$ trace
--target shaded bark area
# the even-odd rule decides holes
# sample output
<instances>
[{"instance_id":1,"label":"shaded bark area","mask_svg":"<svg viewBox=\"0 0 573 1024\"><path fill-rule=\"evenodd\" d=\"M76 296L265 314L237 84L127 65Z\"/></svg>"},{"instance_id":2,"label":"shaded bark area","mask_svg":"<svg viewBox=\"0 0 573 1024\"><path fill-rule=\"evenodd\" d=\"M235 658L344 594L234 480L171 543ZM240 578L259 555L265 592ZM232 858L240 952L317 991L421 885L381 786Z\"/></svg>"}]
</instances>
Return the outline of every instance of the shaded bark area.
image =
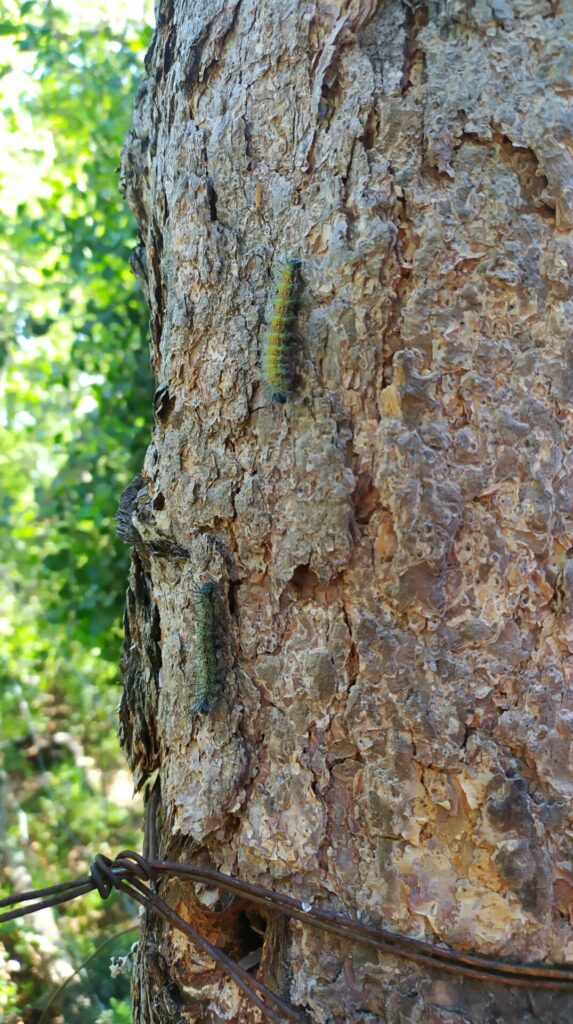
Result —
<instances>
[{"instance_id":1,"label":"shaded bark area","mask_svg":"<svg viewBox=\"0 0 573 1024\"><path fill-rule=\"evenodd\" d=\"M130 585L122 739L139 786L158 768L162 797L158 831L162 856L197 860L299 897L452 946L524 960L573 960L570 796L573 792L571 447L573 363L568 335L573 201L567 49L569 5L541 0L338 0L171 0L162 4L123 160L124 185L143 237L134 265L150 301L152 363L157 378L156 425L142 474L148 492L132 512L139 539ZM565 1023L573 1011L572 999L463 982L313 934L298 924L262 919L192 887L170 882L164 894L239 960L261 948L259 974L317 1022ZM260 1017L179 935L146 923L135 982L135 1021L259 1021ZM283 255L302 260L294 398L275 406L260 383L259 358L276 263ZM210 717L194 716L196 587L208 579L216 582L220 703Z\"/></svg>"}]
</instances>

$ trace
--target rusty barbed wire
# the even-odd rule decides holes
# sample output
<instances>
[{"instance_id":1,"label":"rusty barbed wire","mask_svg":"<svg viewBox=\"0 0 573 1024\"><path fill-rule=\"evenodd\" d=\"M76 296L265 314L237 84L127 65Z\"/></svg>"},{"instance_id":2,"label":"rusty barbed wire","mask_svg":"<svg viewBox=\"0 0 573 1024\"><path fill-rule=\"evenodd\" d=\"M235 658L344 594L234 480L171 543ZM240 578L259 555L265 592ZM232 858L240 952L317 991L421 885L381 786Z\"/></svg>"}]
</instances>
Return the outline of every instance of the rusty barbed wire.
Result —
<instances>
[{"instance_id":1,"label":"rusty barbed wire","mask_svg":"<svg viewBox=\"0 0 573 1024\"><path fill-rule=\"evenodd\" d=\"M523 988L573 992L573 965L517 963L454 950L351 918L333 911L322 910L295 898L227 875L213 868L145 858L134 851L123 851L113 860L101 854L95 858L90 875L49 887L13 895L0 900L0 907L18 907L0 914L0 924L63 903L96 889L104 900L116 889L131 897L142 906L185 934L196 946L208 954L218 966L265 1015L272 1024L280 1024L285 1020L300 1024L308 1020L190 925L145 883L157 883L161 877L175 877L218 887L264 909L279 912L308 926L376 949L381 952L413 961L428 968L490 983Z\"/></svg>"}]
</instances>

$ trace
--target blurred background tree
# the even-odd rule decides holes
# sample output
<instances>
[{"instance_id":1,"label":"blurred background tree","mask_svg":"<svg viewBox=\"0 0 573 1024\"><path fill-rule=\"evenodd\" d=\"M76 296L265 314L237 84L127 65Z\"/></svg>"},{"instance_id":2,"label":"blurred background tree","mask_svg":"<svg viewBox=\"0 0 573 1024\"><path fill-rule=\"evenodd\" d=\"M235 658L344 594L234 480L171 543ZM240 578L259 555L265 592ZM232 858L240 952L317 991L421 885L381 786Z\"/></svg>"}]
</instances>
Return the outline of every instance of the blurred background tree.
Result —
<instances>
[{"instance_id":1,"label":"blurred background tree","mask_svg":"<svg viewBox=\"0 0 573 1024\"><path fill-rule=\"evenodd\" d=\"M121 620L129 554L115 538L113 517L121 490L140 467L148 436L152 384L148 365L147 310L128 265L137 230L119 193L117 168L150 33L150 11L144 0L103 0L85 3L0 0L1 147L0 182L3 228L0 240L0 497L2 577L0 581L0 863L6 888L19 880L40 887L85 869L94 852L140 843L140 807L131 802L131 784L116 738ZM133 907L92 897L63 912L3 928L0 951L0 1011L11 1024L59 1020L121 1024L129 1020L128 979L109 977L109 957L126 951L136 938ZM43 1012L50 989L67 977L104 942L122 930Z\"/></svg>"}]
</instances>

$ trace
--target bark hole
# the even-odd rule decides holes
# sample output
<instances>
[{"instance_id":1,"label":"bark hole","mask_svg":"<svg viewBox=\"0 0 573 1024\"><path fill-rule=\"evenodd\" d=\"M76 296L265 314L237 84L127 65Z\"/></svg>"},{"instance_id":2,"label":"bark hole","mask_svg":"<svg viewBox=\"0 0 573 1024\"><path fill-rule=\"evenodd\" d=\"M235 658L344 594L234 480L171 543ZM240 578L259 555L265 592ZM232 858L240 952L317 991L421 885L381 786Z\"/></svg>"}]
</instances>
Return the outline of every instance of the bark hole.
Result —
<instances>
[{"instance_id":1,"label":"bark hole","mask_svg":"<svg viewBox=\"0 0 573 1024\"><path fill-rule=\"evenodd\" d=\"M248 955L255 954L261 950L264 942L267 926L267 921L255 910L247 910L239 915L239 925L241 936L242 959L248 958L252 962L243 965L248 969L255 968L258 964L261 958Z\"/></svg>"},{"instance_id":2,"label":"bark hole","mask_svg":"<svg viewBox=\"0 0 573 1024\"><path fill-rule=\"evenodd\" d=\"M218 220L217 213L217 194L211 182L207 182L207 194L208 198L211 222L214 222Z\"/></svg>"},{"instance_id":3,"label":"bark hole","mask_svg":"<svg viewBox=\"0 0 573 1024\"><path fill-rule=\"evenodd\" d=\"M363 473L358 476L356 486L352 496L355 512L356 521L361 524L367 524L378 506L380 495L379 490L373 486L372 478L369 473Z\"/></svg>"},{"instance_id":4,"label":"bark hole","mask_svg":"<svg viewBox=\"0 0 573 1024\"><path fill-rule=\"evenodd\" d=\"M305 565L301 565L296 568L292 575L291 582L294 588L299 592L300 596L308 596L312 595L318 586L319 582L317 575Z\"/></svg>"}]
</instances>

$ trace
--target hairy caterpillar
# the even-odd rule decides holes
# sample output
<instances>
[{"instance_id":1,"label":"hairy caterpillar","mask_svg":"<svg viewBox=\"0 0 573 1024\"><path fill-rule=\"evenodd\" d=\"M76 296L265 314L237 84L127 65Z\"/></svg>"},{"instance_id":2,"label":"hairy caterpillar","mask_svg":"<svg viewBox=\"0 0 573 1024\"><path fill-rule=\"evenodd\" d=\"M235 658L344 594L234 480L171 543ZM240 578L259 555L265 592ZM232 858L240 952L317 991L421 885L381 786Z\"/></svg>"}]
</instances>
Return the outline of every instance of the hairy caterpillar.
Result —
<instances>
[{"instance_id":1,"label":"hairy caterpillar","mask_svg":"<svg viewBox=\"0 0 573 1024\"><path fill-rule=\"evenodd\" d=\"M275 288L272 315L265 336L262 355L262 372L264 381L270 388L272 400L283 404L292 388L292 354L291 350L292 326L295 317L298 292L300 261L288 257L280 266Z\"/></svg>"},{"instance_id":2,"label":"hairy caterpillar","mask_svg":"<svg viewBox=\"0 0 573 1024\"><path fill-rule=\"evenodd\" d=\"M195 699L192 710L196 713L204 715L209 713L217 702L219 694L216 645L215 584L211 580L197 585L196 592L195 611L196 617Z\"/></svg>"}]
</instances>

